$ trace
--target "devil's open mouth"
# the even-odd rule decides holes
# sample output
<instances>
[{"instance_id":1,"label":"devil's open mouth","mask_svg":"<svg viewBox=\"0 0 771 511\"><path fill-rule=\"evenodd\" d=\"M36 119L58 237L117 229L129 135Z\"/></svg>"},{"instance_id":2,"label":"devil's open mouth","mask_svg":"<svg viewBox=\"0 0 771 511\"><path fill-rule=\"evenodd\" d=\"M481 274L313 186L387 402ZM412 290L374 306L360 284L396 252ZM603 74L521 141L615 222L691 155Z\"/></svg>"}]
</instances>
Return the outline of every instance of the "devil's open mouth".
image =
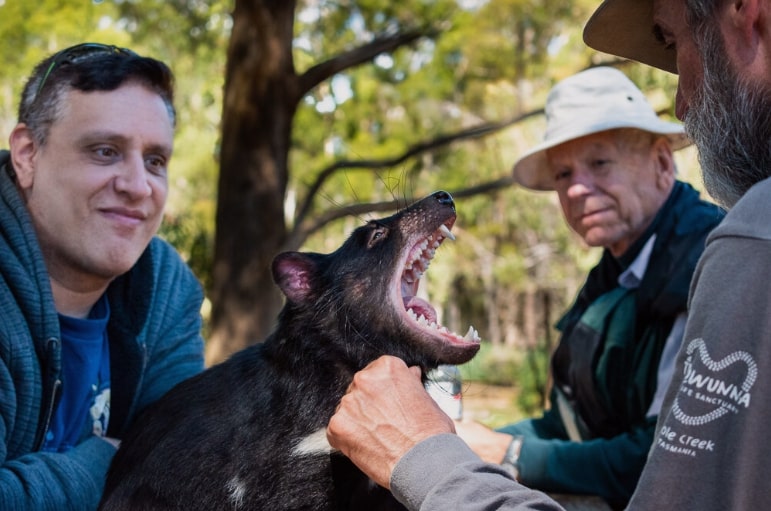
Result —
<instances>
[{"instance_id":1,"label":"devil's open mouth","mask_svg":"<svg viewBox=\"0 0 771 511\"><path fill-rule=\"evenodd\" d=\"M427 269L437 249L445 239L455 239L450 230L454 221L454 217L442 224L435 232L434 232L414 245L407 255L400 282L401 294L408 321L419 328L425 330L434 335L439 335L455 344L477 344L481 341L478 332L471 325L464 337L438 323L436 311L432 305L425 300L416 296L421 278Z\"/></svg>"}]
</instances>

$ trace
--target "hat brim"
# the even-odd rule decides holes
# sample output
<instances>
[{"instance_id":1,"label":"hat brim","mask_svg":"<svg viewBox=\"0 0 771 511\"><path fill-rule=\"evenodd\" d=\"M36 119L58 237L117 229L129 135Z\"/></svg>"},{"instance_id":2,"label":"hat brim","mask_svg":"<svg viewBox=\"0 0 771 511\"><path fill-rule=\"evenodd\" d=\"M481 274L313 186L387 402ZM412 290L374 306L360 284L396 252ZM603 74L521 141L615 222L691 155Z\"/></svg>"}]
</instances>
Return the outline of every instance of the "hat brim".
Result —
<instances>
[{"instance_id":1,"label":"hat brim","mask_svg":"<svg viewBox=\"0 0 771 511\"><path fill-rule=\"evenodd\" d=\"M631 128L656 134L666 136L669 141L673 152L691 145L691 141L684 132L682 125L668 122L661 120L656 127L643 127L635 123L621 124L615 123L598 126L579 135L560 137L541 143L524 154L514 165L512 171L515 181L521 185L532 190L545 191L554 190L553 177L548 172L548 163L546 155L547 150L572 140L609 130L625 128Z\"/></svg>"},{"instance_id":2,"label":"hat brim","mask_svg":"<svg viewBox=\"0 0 771 511\"><path fill-rule=\"evenodd\" d=\"M672 48L665 48L653 35L653 0L604 0L587 22L583 34L584 42L590 47L597 50L637 61L672 73L677 74L676 51Z\"/></svg>"}]
</instances>

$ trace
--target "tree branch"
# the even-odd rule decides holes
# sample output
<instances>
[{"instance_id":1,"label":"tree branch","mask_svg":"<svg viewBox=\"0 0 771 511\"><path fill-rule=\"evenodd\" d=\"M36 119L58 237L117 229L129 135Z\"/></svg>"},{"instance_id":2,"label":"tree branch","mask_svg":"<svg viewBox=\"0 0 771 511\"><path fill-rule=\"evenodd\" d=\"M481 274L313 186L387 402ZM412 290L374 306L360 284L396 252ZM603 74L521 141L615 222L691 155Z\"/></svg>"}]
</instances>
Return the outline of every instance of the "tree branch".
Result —
<instances>
[{"instance_id":1,"label":"tree branch","mask_svg":"<svg viewBox=\"0 0 771 511\"><path fill-rule=\"evenodd\" d=\"M489 135L509 126L534 116L543 114L543 109L538 109L515 117L506 121L500 122L483 123L476 126L453 133L440 135L432 139L415 144L407 149L404 153L395 157L386 159L340 160L333 163L320 172L313 183L308 187L308 191L295 219L295 225L299 225L305 222L306 217L310 214L313 202L319 191L325 182L338 171L352 168L375 170L399 165L408 159L423 153L447 146L457 141L479 138Z\"/></svg>"},{"instance_id":2,"label":"tree branch","mask_svg":"<svg viewBox=\"0 0 771 511\"><path fill-rule=\"evenodd\" d=\"M413 200L409 198L373 203L355 203L328 210L314 216L312 221L308 220L313 203L324 183L337 172L346 169L377 170L399 165L408 159L449 145L458 141L480 138L491 134L535 116L544 115L544 108L539 108L500 122L482 123L473 127L447 134L441 134L434 138L414 144L401 154L391 158L351 160L339 160L322 169L308 188L307 194L299 207L294 226L288 237L287 245L288 249L297 249L310 236L331 222L349 216L355 216L369 213L393 211ZM387 38L383 38L380 42L376 41L358 49L309 69L302 77L306 80L313 80L311 71L316 70L316 84L337 72L348 67L364 63L387 49L373 50L380 44L385 44ZM488 193L511 186L514 182L510 175L493 181L451 192L454 198L461 198ZM396 44L396 39L391 39L391 50L403 44L407 44L422 36L434 36L430 31L409 32L413 36L410 40L407 34L398 34L393 38L404 38L400 44ZM601 64L618 67L631 63L624 59L612 59ZM336 60L346 61L350 62L346 67ZM668 110L663 108L659 115ZM369 53L356 54L360 51Z\"/></svg>"},{"instance_id":3,"label":"tree branch","mask_svg":"<svg viewBox=\"0 0 771 511\"><path fill-rule=\"evenodd\" d=\"M371 203L354 203L325 211L314 217L314 219L295 226L287 240L285 250L295 250L301 246L309 236L318 231L331 222L349 216L358 216L370 213L395 211L404 206L413 202L415 198L409 197L407 198ZM511 186L514 182L513 176L506 176L499 179L487 182L471 187L465 188L450 192L454 198L464 198L482 194L487 194Z\"/></svg>"},{"instance_id":4,"label":"tree branch","mask_svg":"<svg viewBox=\"0 0 771 511\"><path fill-rule=\"evenodd\" d=\"M320 83L340 72L362 64L369 63L378 55L382 53L389 53L401 47L412 43L421 37L435 37L438 33L432 29L417 29L379 37L368 43L313 66L304 73L298 77L298 101Z\"/></svg>"}]
</instances>

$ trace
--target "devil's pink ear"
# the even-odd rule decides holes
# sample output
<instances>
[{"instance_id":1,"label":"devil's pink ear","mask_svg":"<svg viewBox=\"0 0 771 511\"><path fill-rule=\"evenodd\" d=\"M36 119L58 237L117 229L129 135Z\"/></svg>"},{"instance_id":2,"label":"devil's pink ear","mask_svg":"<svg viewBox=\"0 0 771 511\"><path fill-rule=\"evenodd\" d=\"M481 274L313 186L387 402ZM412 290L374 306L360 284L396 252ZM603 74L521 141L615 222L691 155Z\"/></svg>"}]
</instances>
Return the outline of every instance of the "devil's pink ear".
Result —
<instances>
[{"instance_id":1,"label":"devil's pink ear","mask_svg":"<svg viewBox=\"0 0 771 511\"><path fill-rule=\"evenodd\" d=\"M273 279L278 286L290 301L299 302L304 302L312 298L314 294L313 282L315 272L317 268L315 260L310 255L298 252L287 252L277 255L272 264Z\"/></svg>"}]
</instances>

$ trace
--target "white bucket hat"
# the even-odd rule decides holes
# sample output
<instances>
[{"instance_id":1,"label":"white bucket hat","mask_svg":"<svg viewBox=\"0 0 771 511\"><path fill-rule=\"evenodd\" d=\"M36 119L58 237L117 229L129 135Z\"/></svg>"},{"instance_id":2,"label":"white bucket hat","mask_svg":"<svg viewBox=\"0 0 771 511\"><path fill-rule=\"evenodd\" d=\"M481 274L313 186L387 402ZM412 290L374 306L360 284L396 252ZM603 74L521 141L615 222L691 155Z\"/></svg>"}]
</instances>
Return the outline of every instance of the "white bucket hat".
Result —
<instances>
[{"instance_id":1,"label":"white bucket hat","mask_svg":"<svg viewBox=\"0 0 771 511\"><path fill-rule=\"evenodd\" d=\"M643 94L622 72L610 67L597 67L576 74L554 85L547 98L545 109L547 123L543 141L520 157L513 167L513 178L522 186L536 190L553 190L553 179L548 170L546 150L577 138L604 131L621 128L632 128L668 136L673 152L690 144L681 124L661 120Z\"/></svg>"},{"instance_id":2,"label":"white bucket hat","mask_svg":"<svg viewBox=\"0 0 771 511\"><path fill-rule=\"evenodd\" d=\"M677 74L676 51L671 47L666 47L656 40L653 31L653 0L604 0L587 22L583 33L584 41L590 47L611 54L634 60Z\"/></svg>"}]
</instances>

